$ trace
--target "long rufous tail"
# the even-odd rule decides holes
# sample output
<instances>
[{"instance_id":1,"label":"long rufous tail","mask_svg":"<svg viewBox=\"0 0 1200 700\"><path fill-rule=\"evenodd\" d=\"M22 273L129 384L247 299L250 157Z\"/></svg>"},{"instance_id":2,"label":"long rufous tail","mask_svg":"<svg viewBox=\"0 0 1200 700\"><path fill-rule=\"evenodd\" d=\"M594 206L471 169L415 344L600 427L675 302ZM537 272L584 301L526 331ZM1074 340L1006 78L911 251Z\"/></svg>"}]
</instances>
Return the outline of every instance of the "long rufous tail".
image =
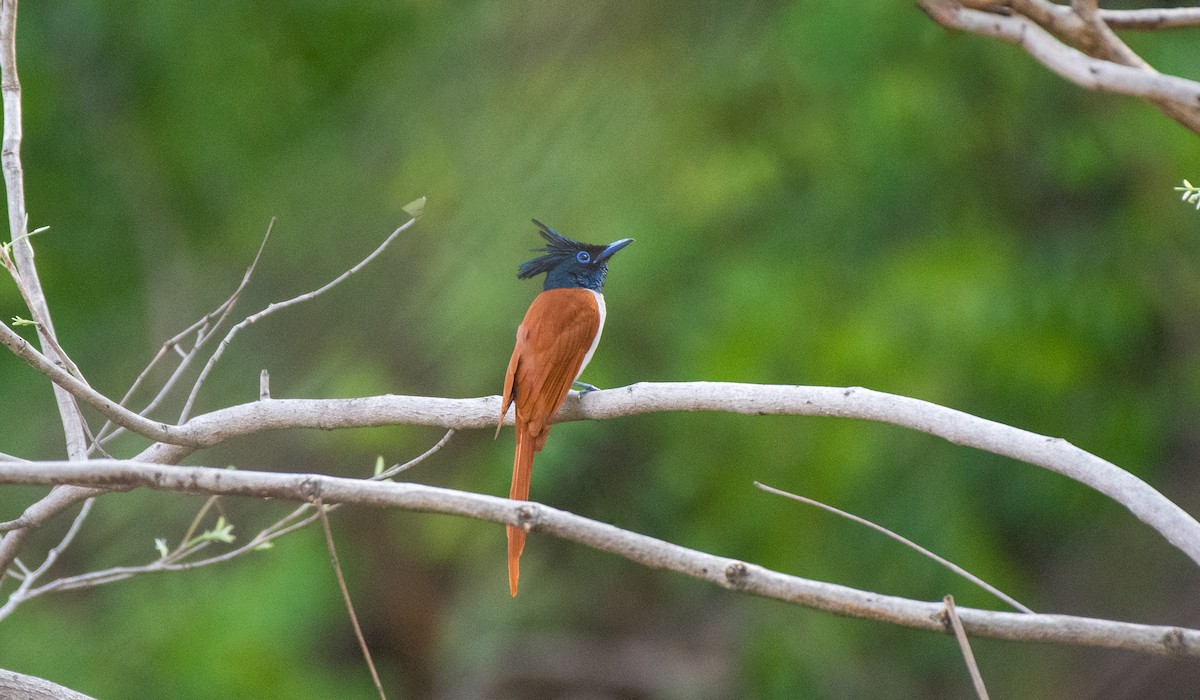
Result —
<instances>
[{"instance_id":1,"label":"long rufous tail","mask_svg":"<svg viewBox=\"0 0 1200 700\"><path fill-rule=\"evenodd\" d=\"M517 435L512 484L509 498L515 500L528 500L530 488L531 474L535 450L534 441L528 430L528 426L517 424L516 431ZM524 529L509 525L507 529L508 549L508 565L510 592L514 598L518 593L519 563L527 535Z\"/></svg>"}]
</instances>

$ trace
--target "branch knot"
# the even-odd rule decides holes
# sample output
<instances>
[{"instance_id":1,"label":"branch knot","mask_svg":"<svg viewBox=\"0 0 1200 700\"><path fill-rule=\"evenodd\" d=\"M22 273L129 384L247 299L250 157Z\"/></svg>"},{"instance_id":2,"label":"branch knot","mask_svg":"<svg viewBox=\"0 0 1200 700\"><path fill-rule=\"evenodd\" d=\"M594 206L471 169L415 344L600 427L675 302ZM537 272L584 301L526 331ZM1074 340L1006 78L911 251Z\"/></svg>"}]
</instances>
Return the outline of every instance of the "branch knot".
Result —
<instances>
[{"instance_id":1,"label":"branch knot","mask_svg":"<svg viewBox=\"0 0 1200 700\"><path fill-rule=\"evenodd\" d=\"M1182 628L1177 627L1173 627L1164 634L1162 638L1162 645L1170 655L1181 657L1188 655L1188 645Z\"/></svg>"},{"instance_id":2,"label":"branch knot","mask_svg":"<svg viewBox=\"0 0 1200 700\"><path fill-rule=\"evenodd\" d=\"M323 486L323 481L319 475L306 475L300 483L299 490L306 500L311 503L316 503L321 501Z\"/></svg>"},{"instance_id":3,"label":"branch knot","mask_svg":"<svg viewBox=\"0 0 1200 700\"><path fill-rule=\"evenodd\" d=\"M541 512L536 504L527 503L518 506L516 513L517 519L516 526L522 528L525 532L529 532L536 528L541 522Z\"/></svg>"},{"instance_id":4,"label":"branch knot","mask_svg":"<svg viewBox=\"0 0 1200 700\"><path fill-rule=\"evenodd\" d=\"M736 561L725 567L725 577L731 588L737 590L741 590L747 585L750 574L748 567L744 562Z\"/></svg>"}]
</instances>

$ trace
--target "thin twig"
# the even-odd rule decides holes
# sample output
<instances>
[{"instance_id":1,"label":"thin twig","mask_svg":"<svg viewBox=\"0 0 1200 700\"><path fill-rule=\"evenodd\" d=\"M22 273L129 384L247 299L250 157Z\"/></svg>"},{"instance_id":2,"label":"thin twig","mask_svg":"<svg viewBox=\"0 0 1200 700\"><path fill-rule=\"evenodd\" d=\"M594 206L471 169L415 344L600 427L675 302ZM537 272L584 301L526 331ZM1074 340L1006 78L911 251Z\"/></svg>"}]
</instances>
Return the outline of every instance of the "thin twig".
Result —
<instances>
[{"instance_id":1,"label":"thin twig","mask_svg":"<svg viewBox=\"0 0 1200 700\"><path fill-rule=\"evenodd\" d=\"M329 521L322 501L318 496L314 504L321 521L331 561L341 593L361 651L381 700L386 700L386 696L356 615L337 555Z\"/></svg>"},{"instance_id":2,"label":"thin twig","mask_svg":"<svg viewBox=\"0 0 1200 700\"><path fill-rule=\"evenodd\" d=\"M944 598L945 608L944 612L949 621L959 645L972 680L977 695L980 700L988 700L988 694L983 680L972 651L965 629L957 611L953 596L948 594Z\"/></svg>"},{"instance_id":3,"label":"thin twig","mask_svg":"<svg viewBox=\"0 0 1200 700\"><path fill-rule=\"evenodd\" d=\"M424 453L403 464L397 464L372 477L373 480L382 480L387 479L407 470L416 465L424 461L429 457L441 450L456 433L455 429L451 428L444 435L437 443Z\"/></svg>"},{"instance_id":4,"label":"thin twig","mask_svg":"<svg viewBox=\"0 0 1200 700\"><path fill-rule=\"evenodd\" d=\"M212 505L217 503L217 496L211 496L196 515L179 545L176 549L154 561L143 565L117 567L60 578L37 587L27 586L15 599L10 597L9 605L0 609L0 619L6 617L21 603L51 592L73 590L125 580L142 574L186 571L225 562L252 551L262 550L275 540L315 522L321 515L314 513L296 521L314 508L311 503L303 503L287 515L263 529L241 546L205 559L189 561L189 557L204 549L210 542L191 543L203 517ZM383 481L426 460L445 446L455 432L452 428L433 446L408 462L393 467L368 479L370 481ZM342 506L338 503L325 505L325 512L332 512Z\"/></svg>"},{"instance_id":5,"label":"thin twig","mask_svg":"<svg viewBox=\"0 0 1200 700\"><path fill-rule=\"evenodd\" d=\"M94 499L87 499L73 521L70 527L58 545L51 549L42 564L29 575L33 578L39 578L50 568L73 541L81 529L84 522L87 518L94 503Z\"/></svg>"},{"instance_id":6,"label":"thin twig","mask_svg":"<svg viewBox=\"0 0 1200 700\"><path fill-rule=\"evenodd\" d=\"M185 549L192 540L197 529L201 521L219 497L217 496L210 496L205 502L194 517L176 549L173 553L180 552Z\"/></svg>"},{"instance_id":7,"label":"thin twig","mask_svg":"<svg viewBox=\"0 0 1200 700\"><path fill-rule=\"evenodd\" d=\"M813 506L868 527L913 549L980 587L1022 612L1032 614L1034 611L1014 599L997 588L954 563L938 555L916 543L874 522L813 499L775 488L755 481L754 485L763 491L782 496Z\"/></svg>"},{"instance_id":8,"label":"thin twig","mask_svg":"<svg viewBox=\"0 0 1200 700\"><path fill-rule=\"evenodd\" d=\"M358 263L325 285L317 289L281 302L273 303L256 313L247 317L231 328L219 344L196 380L181 412L178 422L183 423L187 421L190 415L198 394L208 376L238 332L271 314L297 304L311 300L336 286L363 268L379 255L403 232L409 228L418 220L414 217L397 228L374 250Z\"/></svg>"},{"instance_id":9,"label":"thin twig","mask_svg":"<svg viewBox=\"0 0 1200 700\"><path fill-rule=\"evenodd\" d=\"M81 509L73 521L67 532L57 545L48 552L46 557L38 568L31 571L25 565L14 559L21 571L20 584L0 609L0 619L6 617L22 602L29 597L29 592L34 586L39 578L51 568L58 558L71 544L81 529L84 522L87 518L94 503L94 498L85 500ZM13 576L13 571L7 573Z\"/></svg>"},{"instance_id":10,"label":"thin twig","mask_svg":"<svg viewBox=\"0 0 1200 700\"><path fill-rule=\"evenodd\" d=\"M255 255L238 285L226 300L199 320L163 343L159 350L137 377L118 405L125 406L149 375L160 359L173 349L182 359L156 394L139 412L144 417L161 404L200 350L204 347L232 312L244 290L248 285L261 259L277 219L272 216ZM108 434L114 427L110 420L101 429L97 442L104 443L122 433L125 429L119 428ZM186 352L179 348L184 339L194 333L196 337L191 347Z\"/></svg>"}]
</instances>

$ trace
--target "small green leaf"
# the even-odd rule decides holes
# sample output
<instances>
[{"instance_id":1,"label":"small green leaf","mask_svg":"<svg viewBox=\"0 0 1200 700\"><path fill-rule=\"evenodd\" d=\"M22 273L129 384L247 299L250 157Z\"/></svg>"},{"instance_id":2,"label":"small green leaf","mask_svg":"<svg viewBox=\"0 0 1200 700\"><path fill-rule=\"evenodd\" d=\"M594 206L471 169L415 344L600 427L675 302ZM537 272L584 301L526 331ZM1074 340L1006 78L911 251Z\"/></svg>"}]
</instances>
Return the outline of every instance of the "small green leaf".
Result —
<instances>
[{"instance_id":1,"label":"small green leaf","mask_svg":"<svg viewBox=\"0 0 1200 700\"><path fill-rule=\"evenodd\" d=\"M207 541L214 541L228 543L234 542L236 538L233 534L233 525L227 522L223 516L219 516L215 525L213 528L202 533L191 540L188 544L189 547Z\"/></svg>"},{"instance_id":2,"label":"small green leaf","mask_svg":"<svg viewBox=\"0 0 1200 700\"><path fill-rule=\"evenodd\" d=\"M423 196L403 206L403 209L408 215L414 219L419 218L422 214L427 201L427 196Z\"/></svg>"},{"instance_id":3,"label":"small green leaf","mask_svg":"<svg viewBox=\"0 0 1200 700\"><path fill-rule=\"evenodd\" d=\"M12 319L12 326L36 326L37 322L17 316L13 316Z\"/></svg>"},{"instance_id":4,"label":"small green leaf","mask_svg":"<svg viewBox=\"0 0 1200 700\"><path fill-rule=\"evenodd\" d=\"M378 455L376 459L374 467L374 476L377 477L383 472L385 467L385 463L382 455Z\"/></svg>"},{"instance_id":5,"label":"small green leaf","mask_svg":"<svg viewBox=\"0 0 1200 700\"><path fill-rule=\"evenodd\" d=\"M252 549L255 551L260 551L265 550L272 549L274 545L273 542L268 540L257 545Z\"/></svg>"},{"instance_id":6,"label":"small green leaf","mask_svg":"<svg viewBox=\"0 0 1200 700\"><path fill-rule=\"evenodd\" d=\"M1200 210L1200 187L1194 186L1188 179L1183 179L1183 186L1173 188L1176 192L1181 192L1181 201L1195 206L1197 210Z\"/></svg>"},{"instance_id":7,"label":"small green leaf","mask_svg":"<svg viewBox=\"0 0 1200 700\"><path fill-rule=\"evenodd\" d=\"M167 544L165 539L161 538L155 538L155 547L160 554L164 559L168 556L169 552Z\"/></svg>"}]
</instances>

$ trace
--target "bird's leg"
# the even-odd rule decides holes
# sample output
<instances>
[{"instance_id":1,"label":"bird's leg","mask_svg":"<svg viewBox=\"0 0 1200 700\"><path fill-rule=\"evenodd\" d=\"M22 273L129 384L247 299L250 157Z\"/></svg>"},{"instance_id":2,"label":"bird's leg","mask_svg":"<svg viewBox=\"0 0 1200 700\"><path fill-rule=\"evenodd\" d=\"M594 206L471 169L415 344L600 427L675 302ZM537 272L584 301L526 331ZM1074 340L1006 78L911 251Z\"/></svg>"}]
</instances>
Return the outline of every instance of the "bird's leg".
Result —
<instances>
[{"instance_id":1,"label":"bird's leg","mask_svg":"<svg viewBox=\"0 0 1200 700\"><path fill-rule=\"evenodd\" d=\"M572 382L573 386L579 387L580 396L594 391L600 390L596 386L583 382L577 381Z\"/></svg>"}]
</instances>

